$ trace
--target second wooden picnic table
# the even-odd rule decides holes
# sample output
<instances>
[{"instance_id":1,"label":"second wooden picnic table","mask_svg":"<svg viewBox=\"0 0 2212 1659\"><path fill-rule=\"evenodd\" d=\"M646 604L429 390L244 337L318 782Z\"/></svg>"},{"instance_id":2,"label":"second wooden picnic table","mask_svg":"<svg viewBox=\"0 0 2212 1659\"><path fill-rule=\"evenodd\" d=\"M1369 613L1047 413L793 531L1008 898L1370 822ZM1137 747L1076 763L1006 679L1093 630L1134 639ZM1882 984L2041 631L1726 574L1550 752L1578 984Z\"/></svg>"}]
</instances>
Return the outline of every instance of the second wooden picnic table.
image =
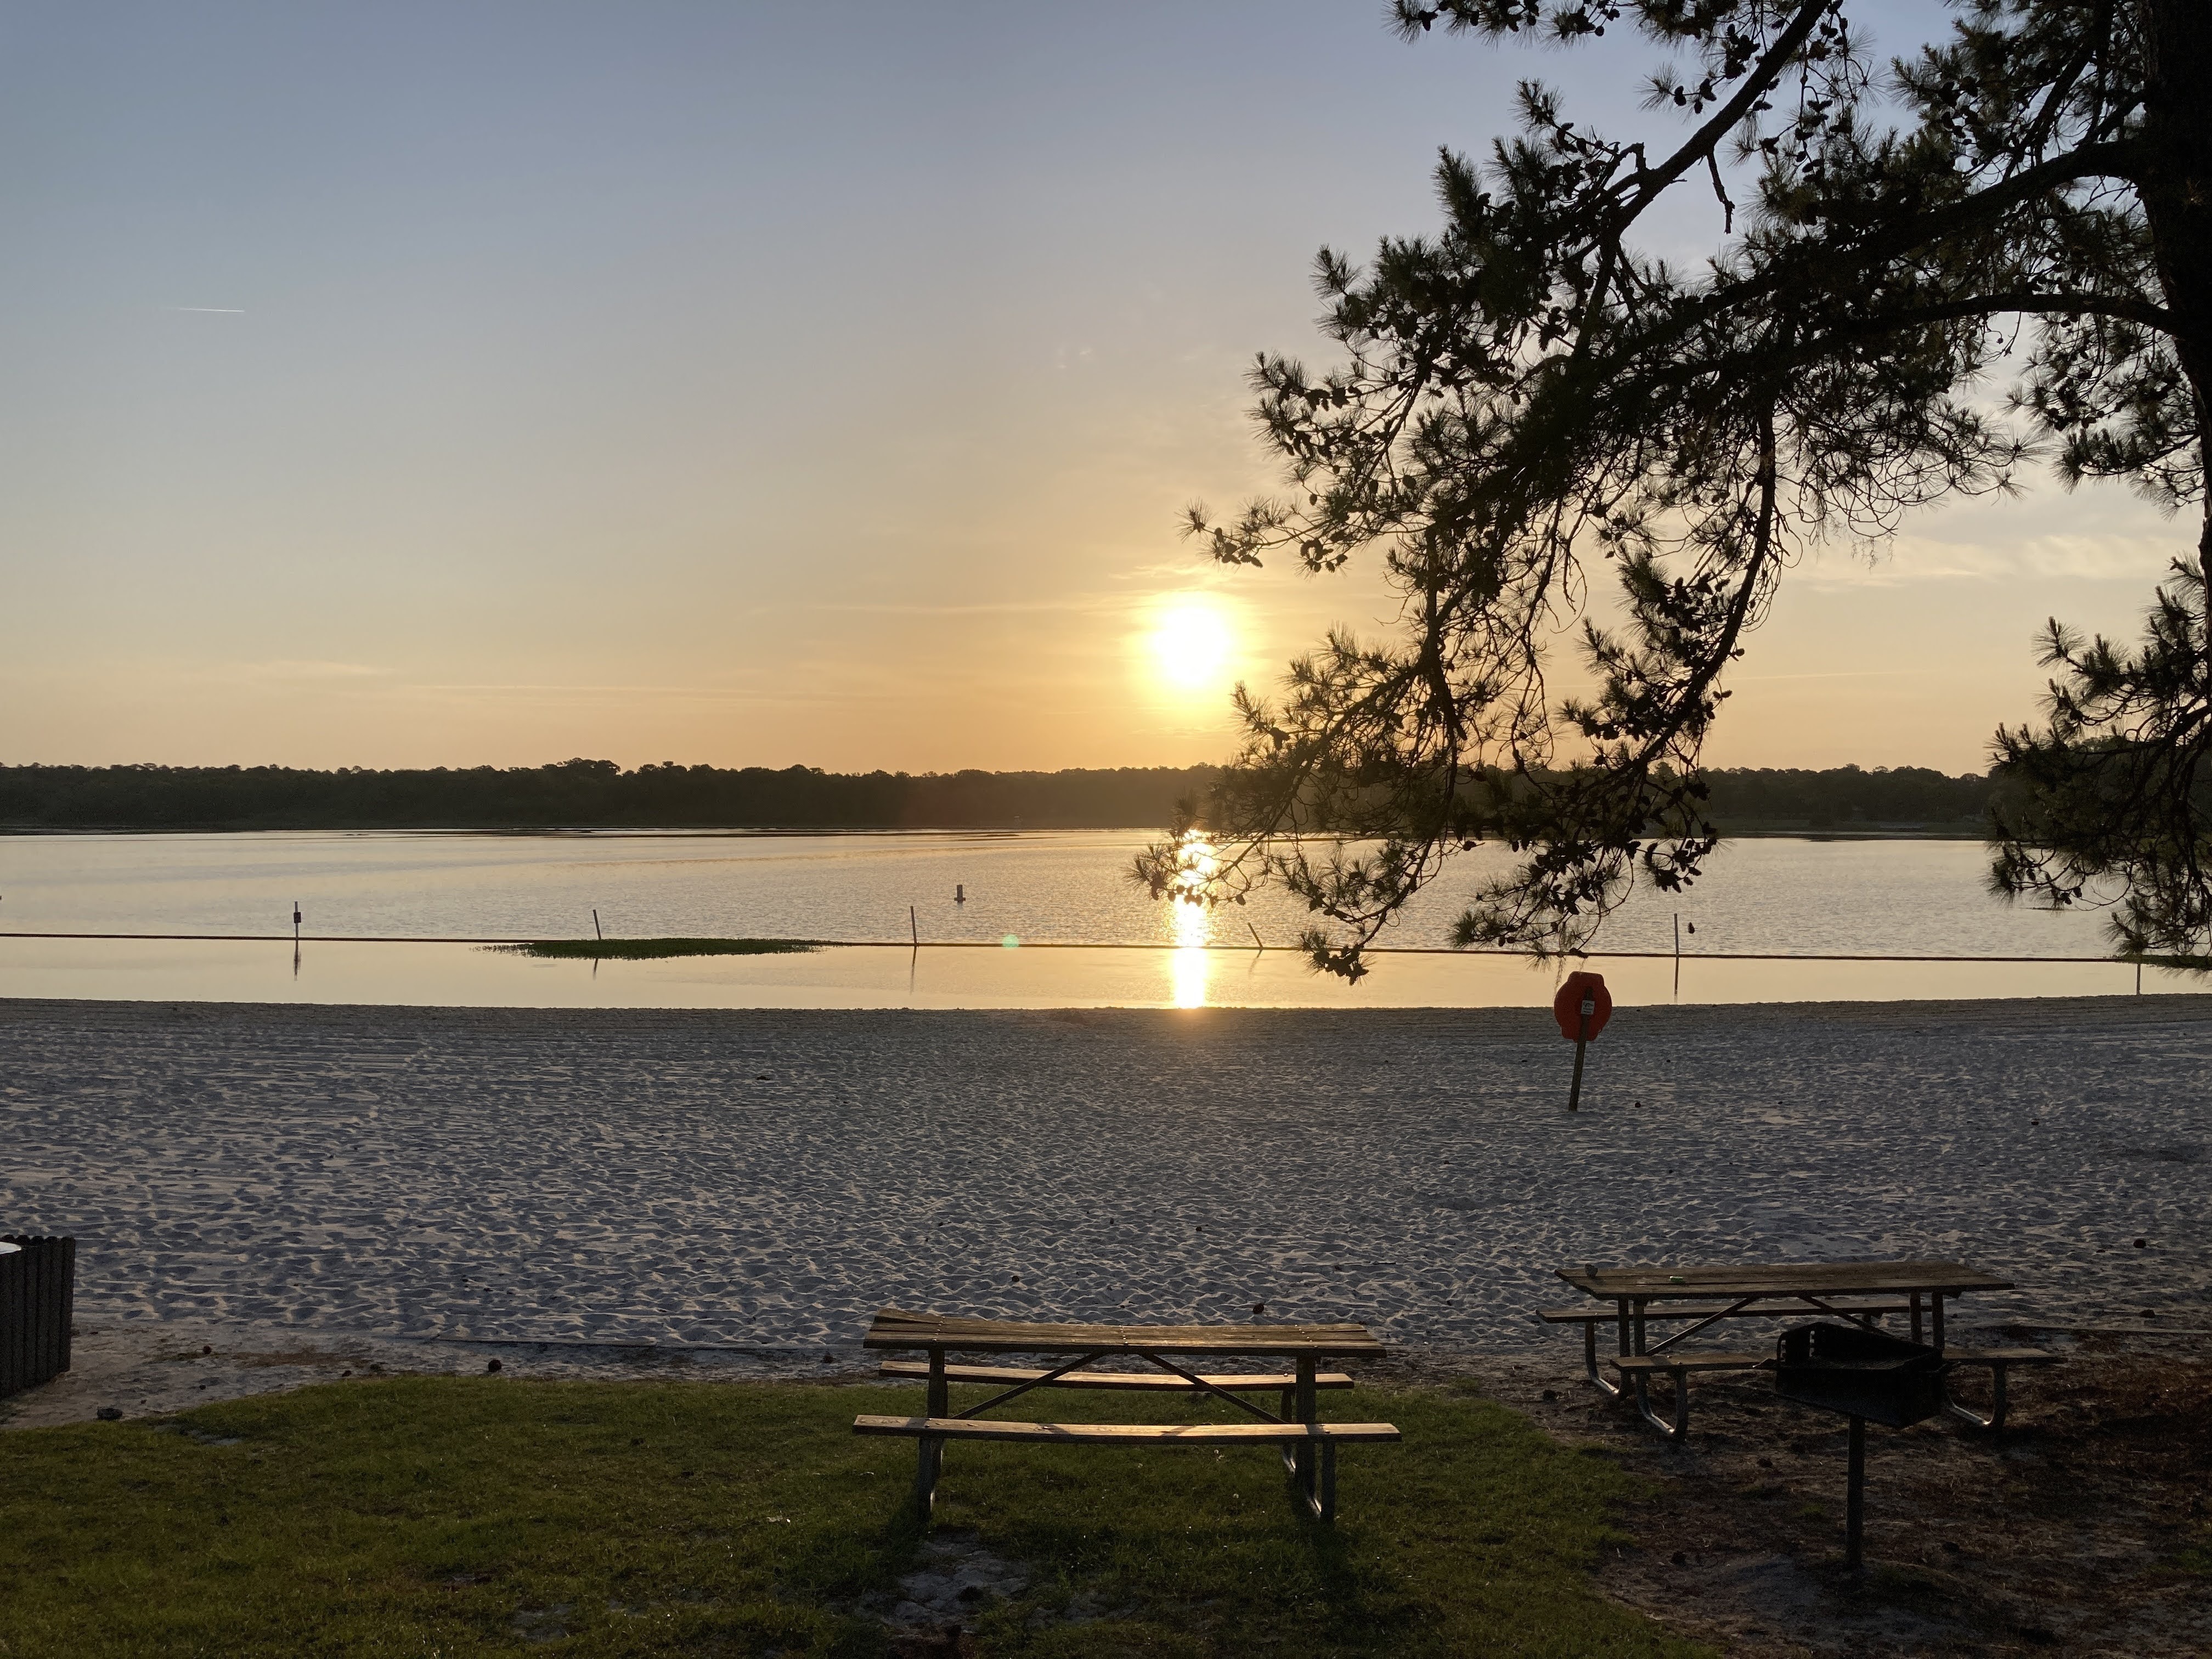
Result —
<instances>
[{"instance_id":1,"label":"second wooden picnic table","mask_svg":"<svg viewBox=\"0 0 2212 1659\"><path fill-rule=\"evenodd\" d=\"M1634 1389L1639 1410L1648 1421L1679 1440L1686 1430L1686 1376L1690 1370L1740 1370L1762 1362L1763 1356L1736 1353L1669 1356L1669 1351L1723 1320L1820 1315L1873 1328L1890 1310L1908 1312L1914 1341L1927 1334L1937 1350L1945 1351L1945 1300L1967 1292L2011 1290L2013 1283L1954 1261L1910 1261L1560 1268L1557 1276L1595 1299L1613 1303L1620 1352L1613 1364ZM1651 1408L1648 1382L1654 1370L1671 1372L1675 1389L1674 1421L1664 1421ZM1654 1319L1691 1322L1653 1342L1648 1323ZM1586 1330L1586 1352L1595 1346Z\"/></svg>"},{"instance_id":2,"label":"second wooden picnic table","mask_svg":"<svg viewBox=\"0 0 2212 1659\"><path fill-rule=\"evenodd\" d=\"M1323 1424L1318 1418L1319 1393L1352 1386L1351 1376L1320 1371L1325 1358L1382 1357L1383 1346L1361 1325L1133 1326L1006 1322L884 1309L878 1311L863 1343L869 1349L925 1352L925 1361L885 1362L882 1373L927 1382L925 1414L918 1418L861 1416L854 1425L859 1433L912 1437L920 1443L916 1491L925 1516L932 1505L946 1440L957 1438L1036 1443L1277 1443L1310 1507L1324 1522L1334 1518L1334 1447L1343 1441L1397 1441L1400 1432L1389 1424ZM1159 1390L1216 1395L1255 1420L1228 1425L1103 1425L983 1420L981 1414L1035 1389L1069 1387L1109 1390ZM1068 1358L1064 1364L1038 1368L952 1364L951 1352ZM1290 1371L1211 1373L1189 1369L1200 1358L1288 1361ZM950 1388L955 1383L998 1384L1000 1392L957 1414L951 1409ZM1147 1363L1150 1371L1092 1371L1082 1368L1107 1358ZM1252 1393L1280 1393L1282 1411L1272 1413L1243 1396Z\"/></svg>"},{"instance_id":3,"label":"second wooden picnic table","mask_svg":"<svg viewBox=\"0 0 2212 1659\"><path fill-rule=\"evenodd\" d=\"M1959 1263L1936 1260L1674 1267L1562 1267L1557 1276L1595 1298L1616 1304L1622 1354L1643 1354L1671 1346L1720 1320L1743 1316L1759 1303L1796 1303L1806 1313L1822 1313L1864 1322L1847 1298L1901 1295L1908 1299L1913 1340L1922 1340L1925 1312L1935 1346L1944 1346L1944 1298L1972 1291L2009 1290L2013 1283ZM1728 1304L1652 1347L1646 1346L1645 1317L1652 1305L1688 1301Z\"/></svg>"}]
</instances>

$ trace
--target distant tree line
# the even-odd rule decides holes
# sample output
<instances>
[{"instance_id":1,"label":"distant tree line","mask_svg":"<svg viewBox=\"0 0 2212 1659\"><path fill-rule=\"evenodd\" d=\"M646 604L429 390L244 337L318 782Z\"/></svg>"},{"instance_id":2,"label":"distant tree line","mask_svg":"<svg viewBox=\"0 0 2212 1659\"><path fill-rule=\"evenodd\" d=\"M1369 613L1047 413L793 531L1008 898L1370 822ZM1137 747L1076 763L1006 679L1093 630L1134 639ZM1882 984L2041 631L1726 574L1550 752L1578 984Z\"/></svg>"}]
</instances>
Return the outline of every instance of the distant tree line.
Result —
<instances>
[{"instance_id":1,"label":"distant tree line","mask_svg":"<svg viewBox=\"0 0 2212 1659\"><path fill-rule=\"evenodd\" d=\"M1850 766L1826 770L1751 769L1714 769L1704 774L1711 788L1706 809L1721 830L1908 827L1978 832L1985 823L1996 785L1989 776L1972 774L1953 776L1926 768L1875 769L1870 771Z\"/></svg>"},{"instance_id":2,"label":"distant tree line","mask_svg":"<svg viewBox=\"0 0 2212 1659\"><path fill-rule=\"evenodd\" d=\"M1205 798L1219 776L1215 767L915 774L648 764L627 772L611 761L577 759L535 768L313 770L278 767L0 766L0 829L158 830L607 828L852 830L1156 828L1170 821L1179 800ZM1863 769L1711 770L1711 815L1722 828L1739 830L1893 827L1972 831L1984 819L1992 790L1989 779L1915 768Z\"/></svg>"},{"instance_id":3,"label":"distant tree line","mask_svg":"<svg viewBox=\"0 0 2212 1659\"><path fill-rule=\"evenodd\" d=\"M613 761L578 759L533 768L313 770L278 767L0 766L0 828L48 830L506 829L572 827L872 830L1156 828L1168 820L1177 799L1207 789L1215 768L1087 769L1052 773L836 774L799 765L782 769L649 764L626 772Z\"/></svg>"}]
</instances>

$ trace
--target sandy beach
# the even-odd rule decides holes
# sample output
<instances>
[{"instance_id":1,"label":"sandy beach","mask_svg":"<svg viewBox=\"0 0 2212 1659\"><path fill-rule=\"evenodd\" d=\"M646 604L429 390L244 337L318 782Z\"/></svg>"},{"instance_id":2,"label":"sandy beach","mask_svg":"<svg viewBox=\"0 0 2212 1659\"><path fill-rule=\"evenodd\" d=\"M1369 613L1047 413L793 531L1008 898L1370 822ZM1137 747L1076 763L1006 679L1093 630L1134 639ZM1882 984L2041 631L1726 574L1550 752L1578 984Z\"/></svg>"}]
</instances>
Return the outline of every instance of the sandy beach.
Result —
<instances>
[{"instance_id":1,"label":"sandy beach","mask_svg":"<svg viewBox=\"0 0 2212 1659\"><path fill-rule=\"evenodd\" d=\"M1583 1111L1564 1111L1570 1049L1535 1012L866 1012L453 1010L16 1001L0 1003L0 1213L10 1231L76 1235L80 1322L196 1322L413 1340L688 1345L781 1361L848 1359L872 1310L884 1303L1022 1317L1361 1319L1408 1349L1468 1352L1569 1346L1528 1316L1561 1295L1551 1270L1578 1261L1946 1256L2005 1274L2021 1288L1965 1306L1966 1323L2173 1331L2209 1326L2212 1000L2171 998L1622 1011L1592 1053Z\"/></svg>"},{"instance_id":2,"label":"sandy beach","mask_svg":"<svg viewBox=\"0 0 2212 1659\"><path fill-rule=\"evenodd\" d=\"M2172 1551L2200 1525L2212 1247L2206 1216L2212 1000L2177 998L1623 1010L1592 1053L1583 1113L1564 1111L1570 1050L1533 1012L664 1012L0 1001L0 1217L10 1231L73 1232L81 1242L76 1368L0 1408L6 1427L166 1415L223 1398L413 1371L587 1378L866 1380L859 1334L884 1302L1008 1316L1127 1319L1362 1319L1397 1346L1369 1385L1489 1395L1566 1443L1621 1459L1651 1484L1600 1579L1607 1593L1735 1654L1792 1659L1911 1651L1997 1632L1996 1652L2193 1652L2200 1601ZM1951 1255L2015 1279L2018 1290L1966 1304L1959 1324L2028 1337L2069 1359L2022 1389L2010 1438L1995 1445L1937 1422L1876 1438L1881 1550L1905 1589L1867 1597L1828 1571L1843 1431L1775 1401L1759 1379L1708 1380L1688 1457L1575 1380L1578 1346L1528 1316L1567 1295L1551 1274L1563 1262Z\"/></svg>"}]
</instances>

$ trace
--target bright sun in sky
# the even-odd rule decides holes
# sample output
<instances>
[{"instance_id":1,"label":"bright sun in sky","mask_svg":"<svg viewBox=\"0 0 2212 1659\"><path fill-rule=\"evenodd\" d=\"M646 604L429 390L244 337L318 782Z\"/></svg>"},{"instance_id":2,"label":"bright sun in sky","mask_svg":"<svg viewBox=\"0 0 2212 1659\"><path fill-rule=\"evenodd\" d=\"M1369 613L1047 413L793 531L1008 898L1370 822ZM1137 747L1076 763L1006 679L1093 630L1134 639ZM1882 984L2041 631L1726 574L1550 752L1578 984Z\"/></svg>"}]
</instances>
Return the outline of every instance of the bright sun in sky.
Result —
<instances>
[{"instance_id":1,"label":"bright sun in sky","mask_svg":"<svg viewBox=\"0 0 2212 1659\"><path fill-rule=\"evenodd\" d=\"M1158 674L1169 684L1184 690L1201 690L1218 684L1228 661L1231 643L1229 624L1222 611L1204 600L1176 600L1163 611L1150 641Z\"/></svg>"}]
</instances>

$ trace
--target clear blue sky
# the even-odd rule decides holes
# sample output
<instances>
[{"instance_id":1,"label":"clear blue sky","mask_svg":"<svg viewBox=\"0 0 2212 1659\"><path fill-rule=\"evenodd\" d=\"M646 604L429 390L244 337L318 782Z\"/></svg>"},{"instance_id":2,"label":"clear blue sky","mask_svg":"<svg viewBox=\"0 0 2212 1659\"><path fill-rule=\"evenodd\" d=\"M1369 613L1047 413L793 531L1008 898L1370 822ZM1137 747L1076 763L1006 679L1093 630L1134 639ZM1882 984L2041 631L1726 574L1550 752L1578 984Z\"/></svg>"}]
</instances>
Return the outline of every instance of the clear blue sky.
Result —
<instances>
[{"instance_id":1,"label":"clear blue sky","mask_svg":"<svg viewBox=\"0 0 2212 1659\"><path fill-rule=\"evenodd\" d=\"M80 3L10 6L0 25L0 576L5 598L0 760L503 765L567 757L923 769L1152 763L1220 757L1229 678L1265 679L1331 621L1374 628L1386 605L1371 579L1212 574L1174 535L1184 501L1231 504L1272 480L1243 417L1243 368L1261 347L1321 355L1307 271L1315 248L1428 228L1436 147L1477 148L1509 125L1512 81L1534 71L1618 125L1653 54L1634 40L1573 54L1395 39L1364 0L1189 0L1153 4ZM1838 549L1798 572L1741 672L1714 758L1728 763L1977 765L1991 725L2027 713L2039 682L2027 638L2045 614L2127 627L2178 535L2117 489L2066 497L2045 486L2022 501L1929 516L1871 566ZM1162 618L1197 611L1213 623L1220 658L1160 673ZM1903 49L1935 9L1900 3L1873 15L1883 45ZM1710 230L1692 215L1674 228L1686 252Z\"/></svg>"}]
</instances>

